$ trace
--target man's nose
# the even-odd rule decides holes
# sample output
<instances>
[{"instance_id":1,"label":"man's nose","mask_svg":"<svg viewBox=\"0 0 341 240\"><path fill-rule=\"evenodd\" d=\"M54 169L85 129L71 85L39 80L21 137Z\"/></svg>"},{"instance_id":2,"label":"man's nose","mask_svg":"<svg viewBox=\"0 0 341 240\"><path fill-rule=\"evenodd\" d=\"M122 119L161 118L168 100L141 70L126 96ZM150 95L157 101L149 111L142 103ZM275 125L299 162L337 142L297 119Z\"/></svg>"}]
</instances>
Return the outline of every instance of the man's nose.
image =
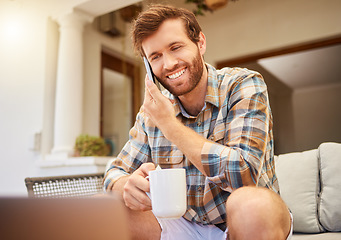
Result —
<instances>
[{"instance_id":1,"label":"man's nose","mask_svg":"<svg viewBox=\"0 0 341 240\"><path fill-rule=\"evenodd\" d=\"M164 69L167 70L171 70L173 69L175 65L177 65L178 62L176 58L171 54L165 54L163 60L164 58Z\"/></svg>"}]
</instances>

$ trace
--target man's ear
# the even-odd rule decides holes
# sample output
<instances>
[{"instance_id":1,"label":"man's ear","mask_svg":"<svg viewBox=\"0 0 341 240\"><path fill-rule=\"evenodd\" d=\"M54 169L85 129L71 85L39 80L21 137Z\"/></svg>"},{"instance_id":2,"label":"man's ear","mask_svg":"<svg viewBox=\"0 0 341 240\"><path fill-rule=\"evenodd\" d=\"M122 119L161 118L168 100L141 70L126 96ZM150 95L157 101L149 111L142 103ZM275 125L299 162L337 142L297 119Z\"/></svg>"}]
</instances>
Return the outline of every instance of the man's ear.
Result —
<instances>
[{"instance_id":1,"label":"man's ear","mask_svg":"<svg viewBox=\"0 0 341 240\"><path fill-rule=\"evenodd\" d=\"M199 37L198 47L201 54L201 55L205 55L204 54L206 51L206 38L204 34L202 33L204 32L200 32Z\"/></svg>"}]
</instances>

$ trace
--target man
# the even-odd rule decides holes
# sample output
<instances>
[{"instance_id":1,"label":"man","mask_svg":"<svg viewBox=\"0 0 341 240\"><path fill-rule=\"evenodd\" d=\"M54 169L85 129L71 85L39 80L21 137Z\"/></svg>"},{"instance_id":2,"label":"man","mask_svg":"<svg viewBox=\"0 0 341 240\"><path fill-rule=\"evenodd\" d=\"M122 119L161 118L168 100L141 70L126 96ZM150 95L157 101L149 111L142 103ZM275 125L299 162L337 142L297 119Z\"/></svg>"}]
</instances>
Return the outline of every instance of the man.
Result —
<instances>
[{"instance_id":1,"label":"man","mask_svg":"<svg viewBox=\"0 0 341 240\"><path fill-rule=\"evenodd\" d=\"M129 140L106 174L105 185L107 191L121 191L125 203L129 210L129 226L135 239L226 239L286 239L290 235L291 223L289 211L277 193L278 185L274 169L272 125L272 119L266 86L260 74L246 69L226 68L219 70L204 62L203 57L206 50L206 40L194 15L189 11L168 6L156 5L139 15L133 26L133 44L139 53L147 58L156 77L166 90L161 93L153 82L146 77L145 99L134 126L131 130ZM166 168L186 168L188 208L183 217L177 220L167 220L157 219L151 211L151 202L146 194L149 190L149 183L145 178L156 165Z\"/></svg>"}]
</instances>

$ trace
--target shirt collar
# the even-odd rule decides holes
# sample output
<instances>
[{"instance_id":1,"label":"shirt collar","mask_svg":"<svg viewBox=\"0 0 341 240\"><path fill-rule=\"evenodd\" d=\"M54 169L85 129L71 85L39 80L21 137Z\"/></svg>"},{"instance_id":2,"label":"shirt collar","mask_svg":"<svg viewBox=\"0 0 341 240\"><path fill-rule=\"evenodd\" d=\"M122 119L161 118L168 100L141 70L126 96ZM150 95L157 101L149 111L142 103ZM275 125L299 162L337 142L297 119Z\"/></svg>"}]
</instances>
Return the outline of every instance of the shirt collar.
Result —
<instances>
[{"instance_id":1,"label":"shirt collar","mask_svg":"<svg viewBox=\"0 0 341 240\"><path fill-rule=\"evenodd\" d=\"M208 79L207 90L205 100L205 104L203 108L203 109L206 107L207 103L211 103L213 105L217 107L219 107L219 84L217 76L217 71L214 67L207 63L206 62L206 66L208 71ZM180 101L178 98L171 94L166 90L165 89L165 94L169 99L174 100L173 106L174 106L176 116L180 114L180 113L184 116L188 118L192 117L185 110L182 106Z\"/></svg>"},{"instance_id":2,"label":"shirt collar","mask_svg":"<svg viewBox=\"0 0 341 240\"><path fill-rule=\"evenodd\" d=\"M217 71L214 67L209 64L206 63L206 64L208 71L208 79L207 90L206 95L205 102L208 102L215 106L219 108L219 83L217 75Z\"/></svg>"}]
</instances>

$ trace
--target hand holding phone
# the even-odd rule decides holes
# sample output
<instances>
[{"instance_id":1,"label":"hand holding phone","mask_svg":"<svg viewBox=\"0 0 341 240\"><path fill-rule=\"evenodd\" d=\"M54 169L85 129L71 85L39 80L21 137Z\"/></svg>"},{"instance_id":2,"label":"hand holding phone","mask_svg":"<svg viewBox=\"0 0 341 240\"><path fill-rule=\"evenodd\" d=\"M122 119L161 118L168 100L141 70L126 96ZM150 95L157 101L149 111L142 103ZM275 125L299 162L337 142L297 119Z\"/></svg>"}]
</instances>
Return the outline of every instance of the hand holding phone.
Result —
<instances>
[{"instance_id":1,"label":"hand holding phone","mask_svg":"<svg viewBox=\"0 0 341 240\"><path fill-rule=\"evenodd\" d=\"M146 57L143 57L144 62L147 73L149 79L153 81L153 83L157 86L160 91L163 91L161 90L162 88L159 82L157 81L155 76L152 70L151 66Z\"/></svg>"},{"instance_id":2,"label":"hand holding phone","mask_svg":"<svg viewBox=\"0 0 341 240\"><path fill-rule=\"evenodd\" d=\"M155 85L155 77L152 71L152 69L147 59L145 58L147 57L143 57L144 62L147 73L149 79L153 81Z\"/></svg>"}]
</instances>

